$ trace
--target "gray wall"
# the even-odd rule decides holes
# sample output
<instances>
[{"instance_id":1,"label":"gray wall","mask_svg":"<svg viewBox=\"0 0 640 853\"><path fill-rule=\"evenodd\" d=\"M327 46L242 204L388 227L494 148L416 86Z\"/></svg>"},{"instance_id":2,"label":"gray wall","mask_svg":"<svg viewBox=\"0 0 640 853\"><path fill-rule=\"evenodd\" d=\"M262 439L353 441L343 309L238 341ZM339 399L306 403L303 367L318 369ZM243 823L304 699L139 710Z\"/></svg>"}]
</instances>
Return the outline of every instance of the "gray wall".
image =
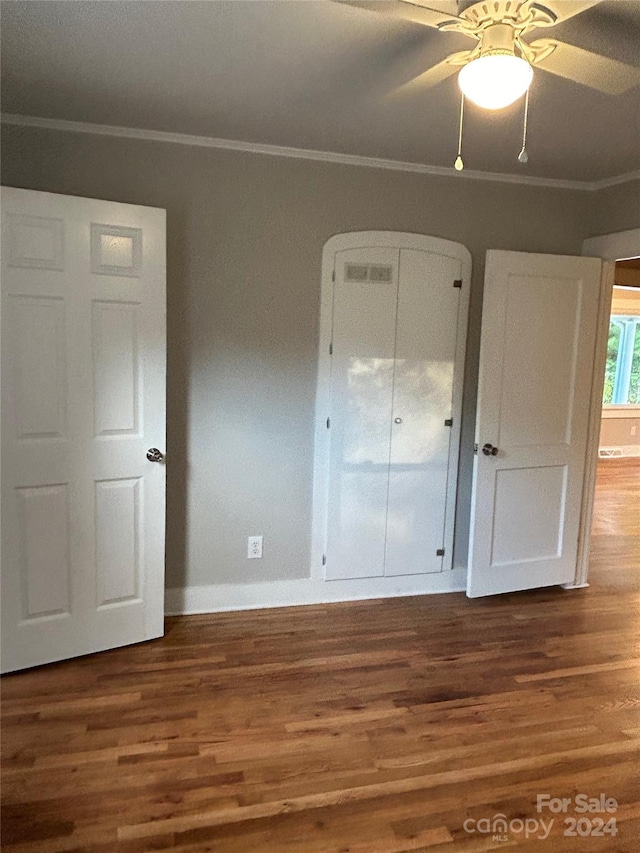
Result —
<instances>
[{"instance_id":1,"label":"gray wall","mask_svg":"<svg viewBox=\"0 0 640 853\"><path fill-rule=\"evenodd\" d=\"M588 236L597 236L624 231L640 227L640 180L635 180L625 184L617 185L594 193L590 199L591 213ZM640 145L638 153L640 158Z\"/></svg>"},{"instance_id":2,"label":"gray wall","mask_svg":"<svg viewBox=\"0 0 640 853\"><path fill-rule=\"evenodd\" d=\"M168 228L168 465L167 584L172 587L307 577L309 568L314 408L322 247L336 233L367 229L411 231L463 243L474 255L455 562L465 565L484 254L488 248L579 255L584 237L602 232L592 193L401 173L143 141L7 127L3 131L3 184L166 208ZM246 561L246 535L265 534L265 555L262 561Z\"/></svg>"}]
</instances>

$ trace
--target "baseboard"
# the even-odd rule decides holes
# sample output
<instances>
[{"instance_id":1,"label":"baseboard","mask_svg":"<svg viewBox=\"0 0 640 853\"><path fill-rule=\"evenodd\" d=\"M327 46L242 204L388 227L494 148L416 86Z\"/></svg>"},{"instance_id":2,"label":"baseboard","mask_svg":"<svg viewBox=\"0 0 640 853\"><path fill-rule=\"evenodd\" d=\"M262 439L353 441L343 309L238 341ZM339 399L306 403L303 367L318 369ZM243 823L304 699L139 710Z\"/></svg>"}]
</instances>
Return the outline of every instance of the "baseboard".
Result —
<instances>
[{"instance_id":1,"label":"baseboard","mask_svg":"<svg viewBox=\"0 0 640 853\"><path fill-rule=\"evenodd\" d=\"M617 446L599 447L599 459L602 460L606 459L635 458L640 457L640 445L621 445Z\"/></svg>"},{"instance_id":2,"label":"baseboard","mask_svg":"<svg viewBox=\"0 0 640 853\"><path fill-rule=\"evenodd\" d=\"M217 584L167 589L165 595L165 615L197 614L329 603L333 602L456 592L464 591L466 587L466 569L455 569L450 571L435 574L406 576L390 578L373 578L337 581L303 579L244 584Z\"/></svg>"}]
</instances>

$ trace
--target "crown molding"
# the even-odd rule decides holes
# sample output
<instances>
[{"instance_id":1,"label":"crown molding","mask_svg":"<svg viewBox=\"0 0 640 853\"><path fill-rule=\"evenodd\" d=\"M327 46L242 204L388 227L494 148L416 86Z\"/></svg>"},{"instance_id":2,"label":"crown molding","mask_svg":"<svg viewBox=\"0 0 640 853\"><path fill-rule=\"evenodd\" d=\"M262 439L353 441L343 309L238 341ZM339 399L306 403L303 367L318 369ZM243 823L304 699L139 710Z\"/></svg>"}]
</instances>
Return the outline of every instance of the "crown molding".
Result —
<instances>
[{"instance_id":1,"label":"crown molding","mask_svg":"<svg viewBox=\"0 0 640 853\"><path fill-rule=\"evenodd\" d=\"M594 191L635 180L640 178L640 170L594 182L558 179L470 170L459 172L452 168L355 155L258 143L137 128L98 124L7 113L1 113L0 121L7 125L152 141L199 147L210 148L352 166L405 172L460 179L482 180L532 186L589 191Z\"/></svg>"},{"instance_id":2,"label":"crown molding","mask_svg":"<svg viewBox=\"0 0 640 853\"><path fill-rule=\"evenodd\" d=\"M589 185L589 189L596 191L618 185L635 181L640 179L640 169L639 169L632 172L594 182Z\"/></svg>"}]
</instances>

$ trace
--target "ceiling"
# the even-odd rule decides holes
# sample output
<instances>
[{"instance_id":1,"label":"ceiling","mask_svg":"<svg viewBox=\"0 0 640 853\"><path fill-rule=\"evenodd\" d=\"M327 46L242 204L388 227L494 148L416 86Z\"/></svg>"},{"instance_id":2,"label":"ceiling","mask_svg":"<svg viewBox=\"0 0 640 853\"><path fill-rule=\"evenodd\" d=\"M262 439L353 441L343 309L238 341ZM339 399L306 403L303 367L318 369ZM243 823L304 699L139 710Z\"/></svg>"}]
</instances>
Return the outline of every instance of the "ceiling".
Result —
<instances>
[{"instance_id":1,"label":"ceiling","mask_svg":"<svg viewBox=\"0 0 640 853\"><path fill-rule=\"evenodd\" d=\"M392 90L454 51L469 48L468 39L326 0L265 0L254 2L217 0L170 2L104 0L3 0L2 5L2 109L6 113L139 128L333 152L450 167L456 156L459 95L455 76L426 92L389 99ZM640 169L640 87L617 96L606 95L553 75L536 70L531 90L527 166L517 163L522 133L522 101L496 114L471 106L466 111L463 154L467 169L594 182ZM640 1L606 0L552 30L553 37L640 66Z\"/></svg>"}]
</instances>

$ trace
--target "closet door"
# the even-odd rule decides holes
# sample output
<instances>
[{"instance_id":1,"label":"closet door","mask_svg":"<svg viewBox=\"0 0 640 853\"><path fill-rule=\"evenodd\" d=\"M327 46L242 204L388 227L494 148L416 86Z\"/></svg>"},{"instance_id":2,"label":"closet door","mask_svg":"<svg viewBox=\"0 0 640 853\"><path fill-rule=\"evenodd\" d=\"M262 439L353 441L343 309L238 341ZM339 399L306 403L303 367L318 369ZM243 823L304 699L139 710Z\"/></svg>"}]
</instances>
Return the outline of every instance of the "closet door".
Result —
<instances>
[{"instance_id":1,"label":"closet door","mask_svg":"<svg viewBox=\"0 0 640 853\"><path fill-rule=\"evenodd\" d=\"M444 423L452 418L454 377L460 292L453 282L461 277L461 260L443 255L414 249L402 249L400 253L393 403L391 434L389 488L386 533L385 575L417 574L442 571L445 538L446 516L449 462L452 427Z\"/></svg>"},{"instance_id":2,"label":"closet door","mask_svg":"<svg viewBox=\"0 0 640 853\"><path fill-rule=\"evenodd\" d=\"M330 439L326 579L376 577L384 574L390 451L390 442L398 286L399 249L370 247L337 252L335 258L331 375Z\"/></svg>"}]
</instances>

